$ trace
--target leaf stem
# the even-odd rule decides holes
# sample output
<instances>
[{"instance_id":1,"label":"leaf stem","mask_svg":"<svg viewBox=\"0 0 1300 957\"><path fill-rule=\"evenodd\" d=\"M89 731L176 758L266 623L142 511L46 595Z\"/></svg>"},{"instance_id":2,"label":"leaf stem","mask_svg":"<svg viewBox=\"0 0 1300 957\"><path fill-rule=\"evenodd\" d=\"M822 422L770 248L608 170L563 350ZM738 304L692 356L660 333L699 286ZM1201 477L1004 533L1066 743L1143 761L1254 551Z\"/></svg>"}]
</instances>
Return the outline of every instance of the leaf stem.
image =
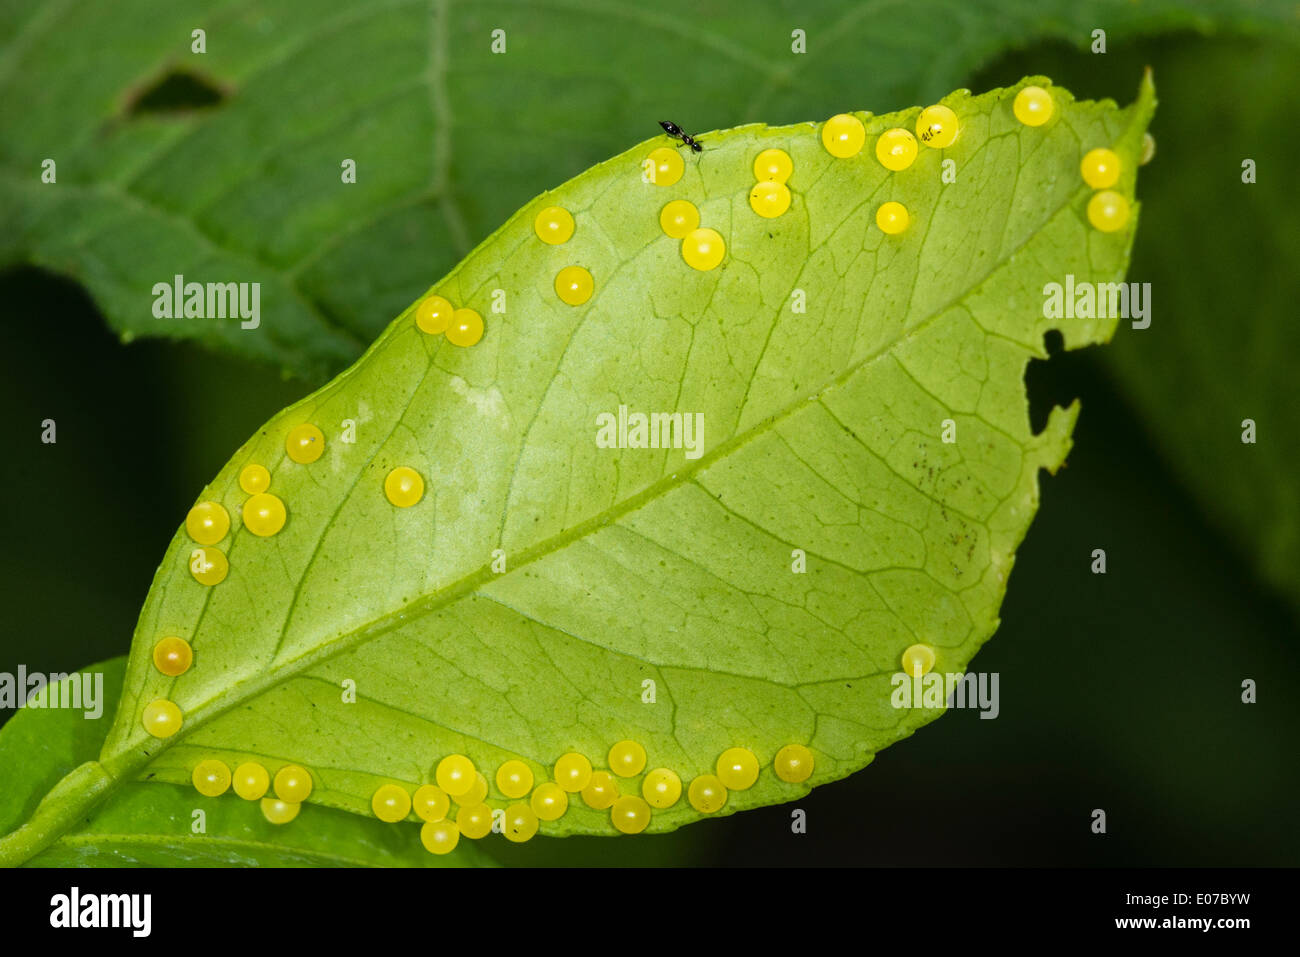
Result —
<instances>
[{"instance_id":1,"label":"leaf stem","mask_svg":"<svg viewBox=\"0 0 1300 957\"><path fill-rule=\"evenodd\" d=\"M78 766L59 781L37 807L29 820L18 829L0 839L0 867L14 867L26 862L54 842L77 821L103 800L117 785L117 779L96 760Z\"/></svg>"}]
</instances>

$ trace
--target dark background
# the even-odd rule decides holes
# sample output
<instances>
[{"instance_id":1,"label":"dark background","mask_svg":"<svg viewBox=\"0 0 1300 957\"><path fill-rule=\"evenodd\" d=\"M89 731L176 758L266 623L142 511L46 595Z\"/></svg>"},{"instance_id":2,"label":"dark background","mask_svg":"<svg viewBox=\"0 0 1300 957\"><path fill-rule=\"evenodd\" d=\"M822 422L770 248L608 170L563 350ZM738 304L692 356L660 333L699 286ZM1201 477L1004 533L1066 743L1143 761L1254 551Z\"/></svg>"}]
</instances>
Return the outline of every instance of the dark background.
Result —
<instances>
[{"instance_id":1,"label":"dark background","mask_svg":"<svg viewBox=\"0 0 1300 957\"><path fill-rule=\"evenodd\" d=\"M845 781L823 787L796 804L808 814L808 834L791 835L789 805L694 825L667 837L620 838L621 863L966 865L1295 865L1300 859L1300 834L1292 819L1300 786L1300 705L1291 689L1298 628L1292 607L1256 580L1249 552L1206 513L1160 450L1157 432L1114 375L1110 350L1151 348L1122 322L1116 344L1032 364L1028 379L1036 423L1052 403L1082 397L1083 407L1067 468L1041 480L1042 507L1016 559L999 631L976 659L977 670L1001 673L1001 715L991 722L968 710L947 714ZM3 445L0 473L0 579L5 600L0 670L70 671L125 652L156 565L195 494L241 442L277 410L309 391L312 385L187 344L117 341L79 286L34 269L0 273ZM1177 37L1113 49L1135 80L1141 63L1155 63L1162 104L1154 129L1160 149L1138 184L1145 205L1129 279L1150 279L1177 228L1160 216L1161 165L1193 162L1201 128L1163 123L1171 97L1197 95L1190 78L1200 50L1222 56L1220 41ZM1005 58L965 84L979 90L1045 72L1080 96L1130 96L1097 76L1079 51L1050 46ZM607 840L569 837L510 849L510 861L600 864ZM1239 310L1251 309L1248 275L1200 290ZM57 420L58 444L40 443L41 420ZM1092 549L1107 550L1108 574L1090 573ZM1258 704L1240 702L1245 677L1259 684ZM1107 812L1107 834L1089 831L1094 808ZM1173 322L1156 286L1154 323ZM1292 322L1294 316L1270 315L1261 321ZM1168 361L1152 348L1150 362Z\"/></svg>"}]
</instances>

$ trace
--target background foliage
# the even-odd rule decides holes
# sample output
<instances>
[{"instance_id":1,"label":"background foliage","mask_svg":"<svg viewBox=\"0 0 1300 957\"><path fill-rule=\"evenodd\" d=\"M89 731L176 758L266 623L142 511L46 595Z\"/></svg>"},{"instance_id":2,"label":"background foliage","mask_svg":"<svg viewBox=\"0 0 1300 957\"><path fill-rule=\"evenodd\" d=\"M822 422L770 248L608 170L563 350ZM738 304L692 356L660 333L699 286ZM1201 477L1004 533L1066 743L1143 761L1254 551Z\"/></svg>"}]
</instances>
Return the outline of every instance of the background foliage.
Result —
<instances>
[{"instance_id":1,"label":"background foliage","mask_svg":"<svg viewBox=\"0 0 1300 957\"><path fill-rule=\"evenodd\" d=\"M1290 371L1300 353L1290 300L1300 232L1287 175L1299 144L1288 115L1300 72L1295 12L1284 4L771 4L656 4L654 10L589 1L579 4L376 4L332 5L175 4L142 20L128 5L42 4L7 5L0 14L0 104L9 118L0 137L0 254L5 418L1 565L8 603L0 669L71 670L124 652L154 567L195 493L259 423L346 362L398 311L530 196L649 134L667 116L696 132L752 120L792 123L855 107L882 112L930 100L959 85L979 90L1044 72L1079 95L1130 100L1142 65L1153 64L1160 93L1156 158L1138 183L1144 207L1130 279L1154 283L1152 329L1120 331L1113 346L1035 364L1029 378L1037 412L1080 394L1084 406L1069 469L1044 482L1043 507L1018 557L998 634L977 659L978 669L1002 673L1003 712L995 722L957 711L879 756L868 770L806 797L810 834L790 836L787 808L770 808L618 845L630 862L1296 864L1300 840L1283 822L1300 776L1289 754L1300 725L1300 704L1283 688L1300 606L1300 487L1294 479L1300 400ZM116 336L160 332L147 309L151 283L190 270L265 278L264 301L297 301L299 312L272 320L282 338L230 335L193 321L160 331L198 341L118 343ZM140 99L173 68L190 64L189 29L208 25L203 76L224 98L209 107L177 109L200 93L178 80ZM600 839L536 840L513 857L556 864L599 859ZM35 193L40 157L60 156L56 202ZM485 72L486 34L507 26L511 51ZM358 186L337 189L340 154L359 159ZM809 31L807 58L788 56L788 23ZM1112 832L1099 840L1085 826L1092 807L1107 808ZM1108 29L1108 54L1085 52L1091 29ZM1239 704L1242 678L1260 681L1260 704ZM1092 548L1108 549L1109 575L1088 573ZM58 420L58 445L38 443L41 419ZM1239 422L1258 421L1260 444L1242 446ZM430 60L427 38L442 17L442 54ZM1259 183L1240 183L1242 158L1258 163ZM436 117L452 116L454 134L435 143ZM263 60L267 29L279 53Z\"/></svg>"}]
</instances>

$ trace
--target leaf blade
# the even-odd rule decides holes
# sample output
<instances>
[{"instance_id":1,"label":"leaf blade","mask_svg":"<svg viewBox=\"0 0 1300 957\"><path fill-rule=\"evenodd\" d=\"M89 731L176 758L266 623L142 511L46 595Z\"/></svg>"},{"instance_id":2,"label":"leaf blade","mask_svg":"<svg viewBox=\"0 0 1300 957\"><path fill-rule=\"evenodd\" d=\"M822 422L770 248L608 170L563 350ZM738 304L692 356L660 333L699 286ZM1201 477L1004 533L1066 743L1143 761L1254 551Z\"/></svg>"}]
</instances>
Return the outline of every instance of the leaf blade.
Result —
<instances>
[{"instance_id":1,"label":"leaf blade","mask_svg":"<svg viewBox=\"0 0 1300 957\"><path fill-rule=\"evenodd\" d=\"M425 853L410 830L320 808L305 808L298 819L309 827L273 826L263 819L256 802L199 796L185 780L183 788L134 781L118 787L104 806L96 808L90 821L79 821L26 863L32 867L269 866L273 867L396 866L492 866L492 860L468 843L444 859ZM0 766L6 770L6 786L0 793L0 831L8 832L34 811L33 801L61 779L94 761L121 691L126 658L118 658L86 668L73 677L102 675L104 720L87 720L75 709L23 708L0 729ZM204 812L204 832L194 833L194 811Z\"/></svg>"},{"instance_id":2,"label":"leaf blade","mask_svg":"<svg viewBox=\"0 0 1300 957\"><path fill-rule=\"evenodd\" d=\"M942 185L939 155L926 150L909 172L888 176L868 154L843 165L824 154L814 125L719 132L676 190L640 182L645 143L529 204L433 290L488 314L489 334L464 351L416 331L409 308L347 374L274 419L239 451L204 494L239 515L238 471L251 460L271 467L291 521L272 541L232 525L230 579L210 590L190 580L185 532L172 542L141 616L121 710L101 757L114 774L180 782L202 754L306 765L317 779L311 802L366 815L373 788L389 779L419 785L441 755L463 750L489 772L505 757L525 756L539 781L564 750L580 749L598 764L613 741L633 736L687 781L733 744L753 748L765 767L754 789L733 793L722 813L785 800L854 771L937 715L891 708L890 687L902 649L918 639L937 647L943 669L958 672L993 631L1011 560L1037 504L1037 472L1063 461L1077 408L1054 411L1043 433L1029 432L1022 374L1047 329L1061 327L1070 349L1110 337L1115 319L1064 324L1042 317L1041 284L1066 268L1098 280L1122 279L1137 218L1118 234L1094 235L1082 213L1089 193L1076 173L1080 141L1109 142L1124 158L1128 193L1155 95L1147 80L1134 107L1081 103L1054 89L1060 122L1041 131L1020 128L1009 111L1014 89L946 98L963 119L956 187ZM699 456L596 448L591 416L622 402L636 409L704 409L710 428ZM731 259L715 274L694 274L658 228L658 206L687 195L728 238ZM781 141L795 159L790 219L759 222L746 208L753 155ZM579 310L555 303L549 278L575 256L590 267L605 295ZM157 696L174 697L187 713L187 729L161 749L139 726L140 708ZM542 249L531 233L532 215L554 201L573 210L580 226L572 246ZM310 419L330 428L324 458L308 467L286 462L282 444L289 427ZM162 633L190 637L197 666L174 682L154 672L148 652ZM382 497L388 468L414 464L426 477L428 500L398 514ZM785 743L810 744L818 769L806 786L775 781L768 762ZM918 226L891 246L871 225L876 201L891 194L906 199ZM613 833L606 815L576 803L543 833ZM670 830L699 817L684 801L653 818L651 832ZM786 295L802 282L817 302L811 320L786 312ZM916 109L866 120L870 135L915 121ZM806 546L812 569L805 580L787 571L792 548ZM947 414L966 436L948 451L937 437ZM489 307L494 288L507 289L508 312L496 318ZM362 688L358 705L339 704L346 679ZM338 442L338 423L357 422L356 445ZM647 677L664 700L649 708L640 698ZM507 553L509 572L491 571L494 549Z\"/></svg>"}]
</instances>

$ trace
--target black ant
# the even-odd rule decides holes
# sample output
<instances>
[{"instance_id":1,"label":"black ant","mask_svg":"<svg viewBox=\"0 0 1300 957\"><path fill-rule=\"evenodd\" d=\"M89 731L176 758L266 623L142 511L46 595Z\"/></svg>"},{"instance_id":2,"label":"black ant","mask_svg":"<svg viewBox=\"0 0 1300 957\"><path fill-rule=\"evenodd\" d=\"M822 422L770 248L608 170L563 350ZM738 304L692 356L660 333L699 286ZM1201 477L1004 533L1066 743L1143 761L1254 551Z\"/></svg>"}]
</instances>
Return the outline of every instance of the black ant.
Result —
<instances>
[{"instance_id":1,"label":"black ant","mask_svg":"<svg viewBox=\"0 0 1300 957\"><path fill-rule=\"evenodd\" d=\"M685 132L675 124L669 121L659 121L660 125L669 136L681 140L682 143L690 147L694 152L702 152L702 145L693 137Z\"/></svg>"}]
</instances>

